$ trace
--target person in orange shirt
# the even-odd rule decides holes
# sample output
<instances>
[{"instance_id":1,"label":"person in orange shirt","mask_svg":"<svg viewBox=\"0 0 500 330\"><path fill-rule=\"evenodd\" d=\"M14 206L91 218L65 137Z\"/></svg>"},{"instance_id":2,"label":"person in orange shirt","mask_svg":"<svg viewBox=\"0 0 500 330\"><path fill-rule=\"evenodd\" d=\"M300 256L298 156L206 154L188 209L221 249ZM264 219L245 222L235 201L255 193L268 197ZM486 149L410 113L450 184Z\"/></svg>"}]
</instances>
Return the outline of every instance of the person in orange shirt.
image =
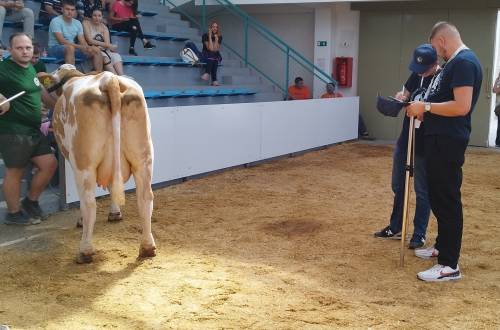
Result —
<instances>
[{"instance_id":1,"label":"person in orange shirt","mask_svg":"<svg viewBox=\"0 0 500 330\"><path fill-rule=\"evenodd\" d=\"M294 79L295 84L289 87L288 90L288 100L298 100L311 99L311 95L308 87L304 85L304 80L300 77L298 77Z\"/></svg>"},{"instance_id":2,"label":"person in orange shirt","mask_svg":"<svg viewBox=\"0 0 500 330\"><path fill-rule=\"evenodd\" d=\"M336 91L336 85L333 83L327 83L326 86L326 93L325 93L320 97L323 98L336 98L343 97L343 94L339 92Z\"/></svg>"}]
</instances>

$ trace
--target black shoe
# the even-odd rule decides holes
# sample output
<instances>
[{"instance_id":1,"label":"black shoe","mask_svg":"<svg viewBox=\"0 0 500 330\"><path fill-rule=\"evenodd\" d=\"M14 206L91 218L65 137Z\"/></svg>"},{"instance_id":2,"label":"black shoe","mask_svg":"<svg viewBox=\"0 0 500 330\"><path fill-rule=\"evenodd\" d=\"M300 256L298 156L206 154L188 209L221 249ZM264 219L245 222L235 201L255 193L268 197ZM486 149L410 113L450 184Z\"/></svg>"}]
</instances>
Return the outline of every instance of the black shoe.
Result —
<instances>
[{"instance_id":1,"label":"black shoe","mask_svg":"<svg viewBox=\"0 0 500 330\"><path fill-rule=\"evenodd\" d=\"M7 213L5 220L5 224L10 225L24 225L22 226L31 225L35 225L41 223L40 219L31 220L29 216L25 215L22 211L19 211L15 213Z\"/></svg>"},{"instance_id":2,"label":"black shoe","mask_svg":"<svg viewBox=\"0 0 500 330\"><path fill-rule=\"evenodd\" d=\"M156 45L151 44L148 40L147 42L143 44L144 49L151 49L156 48Z\"/></svg>"},{"instance_id":3,"label":"black shoe","mask_svg":"<svg viewBox=\"0 0 500 330\"><path fill-rule=\"evenodd\" d=\"M363 133L358 137L362 140L373 141L376 139L372 137L371 137L368 132L365 132Z\"/></svg>"},{"instance_id":4,"label":"black shoe","mask_svg":"<svg viewBox=\"0 0 500 330\"><path fill-rule=\"evenodd\" d=\"M378 238L397 239L401 239L401 232L395 233L390 229L390 226L388 226L381 230L382 231L376 232L375 231L374 236Z\"/></svg>"},{"instance_id":5,"label":"black shoe","mask_svg":"<svg viewBox=\"0 0 500 330\"><path fill-rule=\"evenodd\" d=\"M425 238L418 236L413 236L411 240L410 241L408 249L417 249L423 247L425 244Z\"/></svg>"},{"instance_id":6,"label":"black shoe","mask_svg":"<svg viewBox=\"0 0 500 330\"><path fill-rule=\"evenodd\" d=\"M27 197L25 197L21 202L21 207L23 211L27 213L28 216L32 219L36 219L41 220L43 216L42 211L39 205L38 201L32 201Z\"/></svg>"},{"instance_id":7,"label":"black shoe","mask_svg":"<svg viewBox=\"0 0 500 330\"><path fill-rule=\"evenodd\" d=\"M136 56L138 56L138 54L136 53L134 48L132 47L130 47L129 50L129 55Z\"/></svg>"}]
</instances>

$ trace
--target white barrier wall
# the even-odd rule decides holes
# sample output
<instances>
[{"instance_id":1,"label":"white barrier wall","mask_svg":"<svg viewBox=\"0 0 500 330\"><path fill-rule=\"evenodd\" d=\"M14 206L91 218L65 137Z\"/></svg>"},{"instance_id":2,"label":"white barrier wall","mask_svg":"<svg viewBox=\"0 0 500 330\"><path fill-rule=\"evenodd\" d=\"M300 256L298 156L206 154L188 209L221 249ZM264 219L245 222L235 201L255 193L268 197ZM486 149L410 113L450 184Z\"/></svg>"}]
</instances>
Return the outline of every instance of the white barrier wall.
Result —
<instances>
[{"instance_id":1,"label":"white barrier wall","mask_svg":"<svg viewBox=\"0 0 500 330\"><path fill-rule=\"evenodd\" d=\"M153 183L159 183L278 156L357 138L359 103L358 97L348 97L336 99L320 99L297 101L227 104L158 108L149 108L153 142L155 153ZM79 200L70 163L66 162L66 202L71 203ZM125 186L128 190L135 187L132 179ZM108 193L104 190L96 189L97 197Z\"/></svg>"}]
</instances>

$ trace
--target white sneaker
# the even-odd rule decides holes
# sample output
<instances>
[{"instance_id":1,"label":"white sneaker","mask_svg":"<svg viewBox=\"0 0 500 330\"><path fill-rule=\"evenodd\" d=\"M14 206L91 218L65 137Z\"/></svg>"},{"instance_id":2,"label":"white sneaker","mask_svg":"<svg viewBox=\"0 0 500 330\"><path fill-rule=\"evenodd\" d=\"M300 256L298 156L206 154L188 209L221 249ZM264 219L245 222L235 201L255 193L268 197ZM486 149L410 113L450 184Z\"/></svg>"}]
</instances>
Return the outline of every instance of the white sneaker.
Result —
<instances>
[{"instance_id":1,"label":"white sneaker","mask_svg":"<svg viewBox=\"0 0 500 330\"><path fill-rule=\"evenodd\" d=\"M439 255L439 251L433 246L432 247L426 248L415 249L415 256L420 257L418 258L429 259L435 257L436 257Z\"/></svg>"},{"instance_id":2,"label":"white sneaker","mask_svg":"<svg viewBox=\"0 0 500 330\"><path fill-rule=\"evenodd\" d=\"M456 269L451 268L451 267L438 264L425 271L417 273L417 278L424 281L428 281L433 282L442 281L457 280L461 278L461 273L459 269L458 264Z\"/></svg>"}]
</instances>

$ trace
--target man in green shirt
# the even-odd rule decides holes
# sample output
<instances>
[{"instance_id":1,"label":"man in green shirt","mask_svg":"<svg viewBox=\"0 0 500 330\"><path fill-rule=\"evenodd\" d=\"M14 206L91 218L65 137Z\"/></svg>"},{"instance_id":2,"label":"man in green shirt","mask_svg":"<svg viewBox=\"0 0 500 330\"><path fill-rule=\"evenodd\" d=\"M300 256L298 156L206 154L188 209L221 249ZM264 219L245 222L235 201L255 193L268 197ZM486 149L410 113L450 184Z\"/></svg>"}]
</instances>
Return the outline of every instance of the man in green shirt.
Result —
<instances>
[{"instance_id":1,"label":"man in green shirt","mask_svg":"<svg viewBox=\"0 0 500 330\"><path fill-rule=\"evenodd\" d=\"M41 60L42 52L41 48L37 43L33 43L33 56L31 60L31 62L37 74L39 77L39 73L46 73L47 71L45 63Z\"/></svg>"},{"instance_id":2,"label":"man in green shirt","mask_svg":"<svg viewBox=\"0 0 500 330\"><path fill-rule=\"evenodd\" d=\"M41 101L53 106L54 101L41 86L31 62L33 54L32 40L25 33L15 33L9 39L11 58L0 62L0 102L15 95L24 90L25 94L10 102L0 107L0 154L3 159L6 169L3 185L3 190L8 209L8 213L5 220L6 224L16 224L25 225L41 223L42 212L38 203L38 199L55 172L57 163L46 137L40 132L41 116ZM19 204L21 181L24 171L29 162L33 163L38 169L32 180L28 195Z\"/></svg>"}]
</instances>

